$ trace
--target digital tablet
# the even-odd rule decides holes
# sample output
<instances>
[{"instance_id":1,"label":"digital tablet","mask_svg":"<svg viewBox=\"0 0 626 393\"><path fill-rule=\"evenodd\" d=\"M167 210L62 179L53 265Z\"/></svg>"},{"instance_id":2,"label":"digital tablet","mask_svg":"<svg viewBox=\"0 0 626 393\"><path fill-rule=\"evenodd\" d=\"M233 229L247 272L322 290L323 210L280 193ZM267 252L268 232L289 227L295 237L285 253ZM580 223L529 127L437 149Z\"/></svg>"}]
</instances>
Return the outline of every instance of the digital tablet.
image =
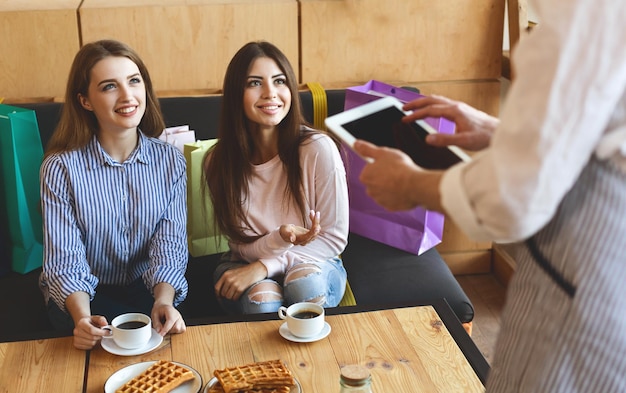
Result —
<instances>
[{"instance_id":1,"label":"digital tablet","mask_svg":"<svg viewBox=\"0 0 626 393\"><path fill-rule=\"evenodd\" d=\"M427 144L425 140L427 135L438 132L422 119L409 123L404 123L400 120L409 113L402 110L402 102L393 97L384 97L366 104L356 107L326 118L325 123L328 129L336 135L347 145L352 149L356 139L362 139L379 146L391 147L401 150L411 157L416 164L425 169L445 169L457 163L471 160L468 155L456 146L438 147ZM372 159L363 157L367 162Z\"/></svg>"}]
</instances>

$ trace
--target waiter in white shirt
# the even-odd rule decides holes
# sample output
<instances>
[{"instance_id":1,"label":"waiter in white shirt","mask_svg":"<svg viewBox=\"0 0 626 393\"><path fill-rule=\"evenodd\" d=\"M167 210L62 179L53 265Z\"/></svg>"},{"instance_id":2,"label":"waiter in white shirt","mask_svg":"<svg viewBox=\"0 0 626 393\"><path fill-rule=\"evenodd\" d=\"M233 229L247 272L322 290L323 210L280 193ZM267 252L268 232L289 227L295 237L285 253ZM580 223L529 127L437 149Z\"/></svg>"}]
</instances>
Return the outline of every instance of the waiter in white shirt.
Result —
<instances>
[{"instance_id":1,"label":"waiter in white shirt","mask_svg":"<svg viewBox=\"0 0 626 393\"><path fill-rule=\"evenodd\" d=\"M430 116L444 116L456 122L456 134L433 136L428 142L437 145L453 144L467 149L481 150L470 163L459 164L446 171L427 171L418 167L402 152L359 141L355 146L360 153L376 160L364 168L361 178L374 200L392 210L408 209L420 205L443 211L473 239L520 243L517 269L509 288L493 365L487 384L487 392L626 392L626 226L626 51L624 45L626 34L626 3L607 0L552 0L532 4L542 22L519 42L513 58L516 74L499 120L466 105L440 97L427 97L406 104L405 109L414 111L405 121Z\"/></svg>"}]
</instances>

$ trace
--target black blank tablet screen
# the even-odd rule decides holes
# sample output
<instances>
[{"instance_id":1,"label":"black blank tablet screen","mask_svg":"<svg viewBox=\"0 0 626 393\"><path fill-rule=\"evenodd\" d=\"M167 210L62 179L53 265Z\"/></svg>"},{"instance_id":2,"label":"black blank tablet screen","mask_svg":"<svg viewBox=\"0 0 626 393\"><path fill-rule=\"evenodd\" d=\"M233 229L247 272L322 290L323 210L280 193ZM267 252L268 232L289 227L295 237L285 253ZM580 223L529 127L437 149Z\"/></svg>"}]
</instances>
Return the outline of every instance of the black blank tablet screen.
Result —
<instances>
[{"instance_id":1,"label":"black blank tablet screen","mask_svg":"<svg viewBox=\"0 0 626 393\"><path fill-rule=\"evenodd\" d=\"M430 145L425 142L428 132L415 122L402 124L401 120L406 114L394 107L390 107L348 123L342 124L344 128L357 138L368 141L379 146L391 147L404 151L419 166L426 169L446 169L462 160L450 149Z\"/></svg>"}]
</instances>

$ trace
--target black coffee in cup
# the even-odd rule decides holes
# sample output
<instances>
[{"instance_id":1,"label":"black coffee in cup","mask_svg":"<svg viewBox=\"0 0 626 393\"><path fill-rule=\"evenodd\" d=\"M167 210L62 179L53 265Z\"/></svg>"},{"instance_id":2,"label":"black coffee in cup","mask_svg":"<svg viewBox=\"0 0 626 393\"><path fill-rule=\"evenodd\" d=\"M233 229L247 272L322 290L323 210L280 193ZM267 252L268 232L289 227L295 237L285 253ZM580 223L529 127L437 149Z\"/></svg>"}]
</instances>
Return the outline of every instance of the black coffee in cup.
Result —
<instances>
[{"instance_id":1,"label":"black coffee in cup","mask_svg":"<svg viewBox=\"0 0 626 393\"><path fill-rule=\"evenodd\" d=\"M294 319L295 318L302 319L309 319L314 318L320 315L318 312L306 310L304 310L293 314Z\"/></svg>"},{"instance_id":2,"label":"black coffee in cup","mask_svg":"<svg viewBox=\"0 0 626 393\"><path fill-rule=\"evenodd\" d=\"M117 326L117 328L130 330L131 329L137 329L145 326L147 322L139 321L128 321L122 323Z\"/></svg>"}]
</instances>

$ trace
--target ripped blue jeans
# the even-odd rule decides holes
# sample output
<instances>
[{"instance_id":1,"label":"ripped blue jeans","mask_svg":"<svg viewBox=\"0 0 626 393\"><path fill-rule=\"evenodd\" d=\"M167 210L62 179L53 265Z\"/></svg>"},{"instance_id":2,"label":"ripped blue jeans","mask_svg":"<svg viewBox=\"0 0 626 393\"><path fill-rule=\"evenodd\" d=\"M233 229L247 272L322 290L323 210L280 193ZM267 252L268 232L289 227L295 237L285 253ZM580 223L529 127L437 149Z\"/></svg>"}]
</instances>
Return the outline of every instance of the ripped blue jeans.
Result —
<instances>
[{"instance_id":1,"label":"ripped blue jeans","mask_svg":"<svg viewBox=\"0 0 626 393\"><path fill-rule=\"evenodd\" d=\"M277 312L281 305L287 306L299 302L314 302L325 307L336 307L344 296L347 279L347 274L341 259L337 256L324 261L303 262L293 266L285 273L284 278L278 280L270 279L265 279L254 284L247 289L237 301L222 298L218 296L218 301L224 310L230 314L247 314ZM243 266L248 263L241 261L228 261L220 263L214 273L214 286L225 271Z\"/></svg>"}]
</instances>

